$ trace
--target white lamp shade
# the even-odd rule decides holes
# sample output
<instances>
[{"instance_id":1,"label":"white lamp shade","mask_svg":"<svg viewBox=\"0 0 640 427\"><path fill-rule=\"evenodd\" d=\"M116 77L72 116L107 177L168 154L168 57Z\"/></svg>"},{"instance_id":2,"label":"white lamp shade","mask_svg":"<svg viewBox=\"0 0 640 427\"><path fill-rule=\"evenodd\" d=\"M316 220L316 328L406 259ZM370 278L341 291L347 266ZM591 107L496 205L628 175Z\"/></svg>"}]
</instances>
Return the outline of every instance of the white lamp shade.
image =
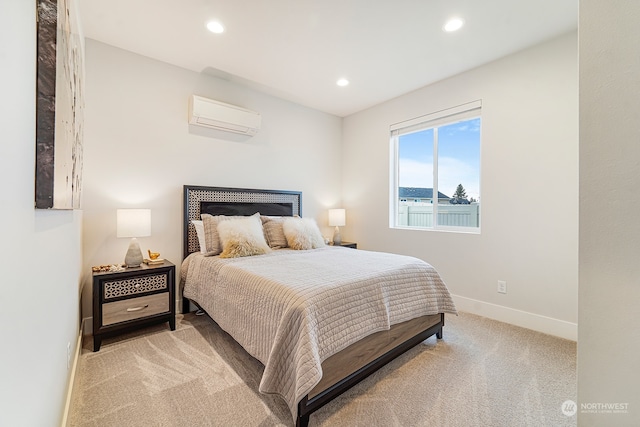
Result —
<instances>
[{"instance_id":1,"label":"white lamp shade","mask_svg":"<svg viewBox=\"0 0 640 427\"><path fill-rule=\"evenodd\" d=\"M117 209L117 237L145 237L151 235L151 209Z\"/></svg>"},{"instance_id":2,"label":"white lamp shade","mask_svg":"<svg viewBox=\"0 0 640 427\"><path fill-rule=\"evenodd\" d=\"M345 209L329 209L329 225L332 226L345 226L346 222L346 214Z\"/></svg>"}]
</instances>

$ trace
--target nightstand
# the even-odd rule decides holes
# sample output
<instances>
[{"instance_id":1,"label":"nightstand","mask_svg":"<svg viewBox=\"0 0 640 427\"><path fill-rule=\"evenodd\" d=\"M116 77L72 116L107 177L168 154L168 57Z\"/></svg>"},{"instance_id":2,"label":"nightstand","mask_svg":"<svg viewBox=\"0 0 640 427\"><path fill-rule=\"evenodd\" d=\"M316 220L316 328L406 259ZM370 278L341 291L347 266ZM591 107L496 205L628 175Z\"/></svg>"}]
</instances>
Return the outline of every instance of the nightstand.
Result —
<instances>
[{"instance_id":1,"label":"nightstand","mask_svg":"<svg viewBox=\"0 0 640 427\"><path fill-rule=\"evenodd\" d=\"M127 268L121 271L113 272L93 272L93 323L94 351L99 351L103 338L127 332L147 325L169 321L170 330L175 330L175 265L165 260L163 264L149 266L143 263L140 267Z\"/></svg>"},{"instance_id":2,"label":"nightstand","mask_svg":"<svg viewBox=\"0 0 640 427\"><path fill-rule=\"evenodd\" d=\"M337 245L334 246L338 246L347 247L350 248L357 249L357 243L351 242L344 242L344 240L341 244Z\"/></svg>"}]
</instances>

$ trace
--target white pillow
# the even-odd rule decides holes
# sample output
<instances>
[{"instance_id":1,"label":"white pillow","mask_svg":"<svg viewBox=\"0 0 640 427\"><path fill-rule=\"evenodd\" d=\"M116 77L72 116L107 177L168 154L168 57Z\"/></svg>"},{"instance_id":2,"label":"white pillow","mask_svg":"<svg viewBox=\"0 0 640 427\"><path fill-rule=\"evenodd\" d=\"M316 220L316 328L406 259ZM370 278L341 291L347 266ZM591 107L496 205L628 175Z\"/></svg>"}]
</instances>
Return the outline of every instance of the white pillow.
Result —
<instances>
[{"instance_id":1,"label":"white pillow","mask_svg":"<svg viewBox=\"0 0 640 427\"><path fill-rule=\"evenodd\" d=\"M223 248L218 233L218 224L224 221L234 219L242 219L247 217L245 216L230 216L220 215L200 214L203 221L205 235L205 249L204 256L212 256L220 254ZM259 219L260 215L257 213L252 215Z\"/></svg>"},{"instance_id":2,"label":"white pillow","mask_svg":"<svg viewBox=\"0 0 640 427\"><path fill-rule=\"evenodd\" d=\"M202 253L206 253L206 243L205 236L204 225L202 220L191 220L192 224L194 225L198 240L201 254Z\"/></svg>"},{"instance_id":3,"label":"white pillow","mask_svg":"<svg viewBox=\"0 0 640 427\"><path fill-rule=\"evenodd\" d=\"M272 251L267 244L263 233L262 224L259 216L253 216L227 220L219 222L217 227L219 236L223 249L219 258L230 258L241 257L264 254Z\"/></svg>"},{"instance_id":4,"label":"white pillow","mask_svg":"<svg viewBox=\"0 0 640 427\"><path fill-rule=\"evenodd\" d=\"M314 249L325 246L324 240L315 220L311 218L299 218L293 217L291 218L286 218L283 222L283 230L289 247L293 249L302 250Z\"/></svg>"}]
</instances>

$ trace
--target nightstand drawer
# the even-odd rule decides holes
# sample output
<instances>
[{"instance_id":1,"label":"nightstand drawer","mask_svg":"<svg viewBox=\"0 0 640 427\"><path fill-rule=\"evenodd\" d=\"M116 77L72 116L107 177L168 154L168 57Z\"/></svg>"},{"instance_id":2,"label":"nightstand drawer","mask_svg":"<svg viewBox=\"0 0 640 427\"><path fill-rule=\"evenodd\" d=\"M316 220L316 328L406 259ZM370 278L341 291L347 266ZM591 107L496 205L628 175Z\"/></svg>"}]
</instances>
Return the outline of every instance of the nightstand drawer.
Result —
<instances>
[{"instance_id":1,"label":"nightstand drawer","mask_svg":"<svg viewBox=\"0 0 640 427\"><path fill-rule=\"evenodd\" d=\"M156 314L170 312L170 302L169 293L166 292L157 294L107 303L103 304L102 324L104 326L144 317Z\"/></svg>"},{"instance_id":2,"label":"nightstand drawer","mask_svg":"<svg viewBox=\"0 0 640 427\"><path fill-rule=\"evenodd\" d=\"M103 283L104 299L105 301L116 298L167 289L168 285L168 273L166 274L157 274L132 277L120 280L106 281Z\"/></svg>"}]
</instances>

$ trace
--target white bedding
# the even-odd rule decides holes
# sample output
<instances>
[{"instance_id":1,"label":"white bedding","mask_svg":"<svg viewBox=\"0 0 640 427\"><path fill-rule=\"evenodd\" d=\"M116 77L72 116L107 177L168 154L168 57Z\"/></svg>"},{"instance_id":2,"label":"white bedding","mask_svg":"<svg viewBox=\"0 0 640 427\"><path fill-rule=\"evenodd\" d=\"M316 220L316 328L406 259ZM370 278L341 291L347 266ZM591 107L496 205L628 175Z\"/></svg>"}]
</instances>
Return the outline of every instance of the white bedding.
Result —
<instances>
[{"instance_id":1,"label":"white bedding","mask_svg":"<svg viewBox=\"0 0 640 427\"><path fill-rule=\"evenodd\" d=\"M281 249L264 255L228 259L192 254L184 262L181 270L185 296L198 304L226 331L265 367L259 390L264 393L276 393L284 397L295 419L298 403L322 378L321 363L330 356L370 334L419 316L441 313L456 313L455 306L443 281L432 266L416 258L391 254L328 246L320 249L301 251Z\"/></svg>"}]
</instances>

